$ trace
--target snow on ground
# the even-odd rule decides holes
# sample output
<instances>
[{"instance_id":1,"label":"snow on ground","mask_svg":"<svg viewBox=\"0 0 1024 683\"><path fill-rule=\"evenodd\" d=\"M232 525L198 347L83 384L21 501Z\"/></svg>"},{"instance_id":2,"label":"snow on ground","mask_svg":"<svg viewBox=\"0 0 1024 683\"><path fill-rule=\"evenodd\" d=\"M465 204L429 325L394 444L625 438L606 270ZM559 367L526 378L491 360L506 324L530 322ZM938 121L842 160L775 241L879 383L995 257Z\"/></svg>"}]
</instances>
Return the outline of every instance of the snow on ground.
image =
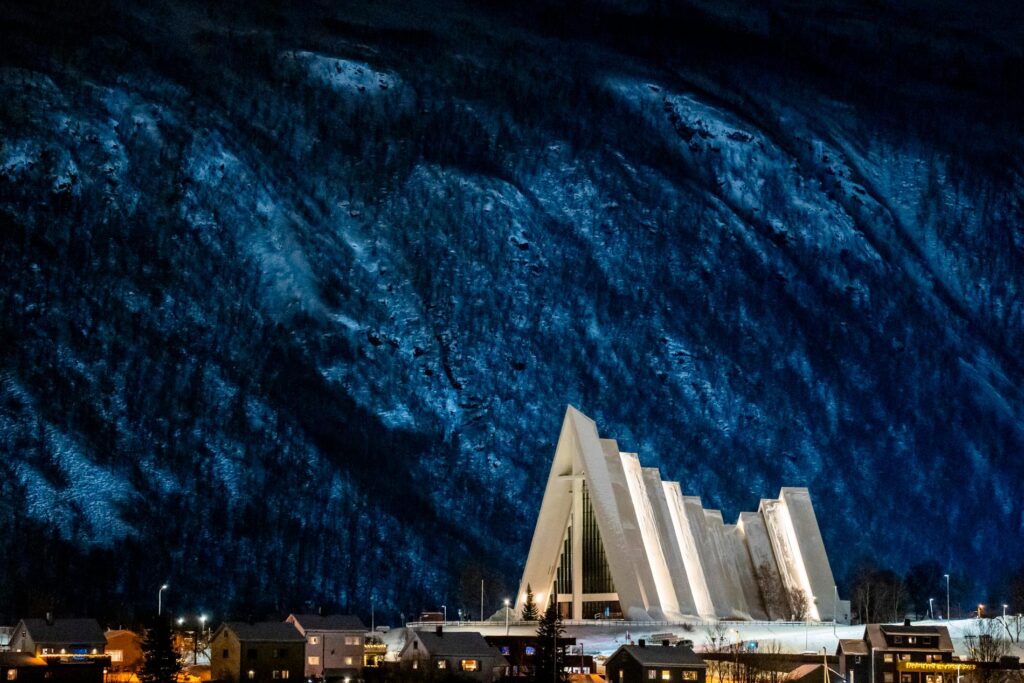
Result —
<instances>
[{"instance_id":1,"label":"snow on ground","mask_svg":"<svg viewBox=\"0 0 1024 683\"><path fill-rule=\"evenodd\" d=\"M728 637L744 643L755 641L762 650L768 642L778 641L785 652L799 653L807 651L820 653L824 647L828 654L835 654L839 639L859 639L863 637L864 625L803 624L787 622L770 623L722 622ZM567 636L576 638L577 643L582 643L587 654L608 656L628 640L635 642L641 638L654 642L652 635L672 633L681 638L693 640L696 651L708 645L711 626L699 623L687 626L680 624L672 626L634 626L626 622L608 622L604 624L570 625L565 627ZM965 619L950 621L915 621L914 625L948 625L958 655L967 655L964 636L976 629L977 619ZM505 623L488 621L482 628L479 622L449 623L444 629L451 631L477 631L485 635L504 635L506 631ZM384 635L389 659L395 659L405 642L405 629L397 628ZM537 631L534 625L509 625L509 635L532 635ZM1020 644L1014 644L1011 654L1022 655L1024 651Z\"/></svg>"},{"instance_id":2,"label":"snow on ground","mask_svg":"<svg viewBox=\"0 0 1024 683\"><path fill-rule=\"evenodd\" d=\"M287 63L296 63L302 66L310 79L336 90L372 95L386 91L400 83L400 79L394 74L376 70L364 62L330 57L306 51L289 51L282 54L281 58Z\"/></svg>"}]
</instances>

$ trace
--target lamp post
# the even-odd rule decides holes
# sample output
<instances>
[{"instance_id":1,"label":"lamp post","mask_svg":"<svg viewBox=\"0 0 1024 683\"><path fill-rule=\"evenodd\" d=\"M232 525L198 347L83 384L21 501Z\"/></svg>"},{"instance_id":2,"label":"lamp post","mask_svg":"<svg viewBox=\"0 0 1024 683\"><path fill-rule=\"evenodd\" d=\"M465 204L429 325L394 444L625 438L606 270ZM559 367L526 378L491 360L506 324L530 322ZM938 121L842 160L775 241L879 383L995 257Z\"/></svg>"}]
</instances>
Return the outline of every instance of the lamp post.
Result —
<instances>
[{"instance_id":1,"label":"lamp post","mask_svg":"<svg viewBox=\"0 0 1024 683\"><path fill-rule=\"evenodd\" d=\"M984 608L983 604L979 603L977 607L977 618L980 620L982 617L982 612Z\"/></svg>"},{"instance_id":2,"label":"lamp post","mask_svg":"<svg viewBox=\"0 0 1024 683\"><path fill-rule=\"evenodd\" d=\"M1007 604L1003 604L1002 606L1003 610L1002 619L1005 625L1006 617L1006 611L1008 606Z\"/></svg>"},{"instance_id":3,"label":"lamp post","mask_svg":"<svg viewBox=\"0 0 1024 683\"><path fill-rule=\"evenodd\" d=\"M507 638L509 634L509 611L510 601L507 597L504 601L505 611L506 633Z\"/></svg>"},{"instance_id":4,"label":"lamp post","mask_svg":"<svg viewBox=\"0 0 1024 683\"><path fill-rule=\"evenodd\" d=\"M947 601L947 610L945 615L947 622L950 618L950 576L948 573L943 575L946 580L947 586L946 585Z\"/></svg>"},{"instance_id":5,"label":"lamp post","mask_svg":"<svg viewBox=\"0 0 1024 683\"><path fill-rule=\"evenodd\" d=\"M934 610L933 606L934 600L933 598L929 598L929 613L930 619L934 620Z\"/></svg>"},{"instance_id":6,"label":"lamp post","mask_svg":"<svg viewBox=\"0 0 1024 683\"><path fill-rule=\"evenodd\" d=\"M204 653L206 648L205 646L206 634L205 625L207 618L206 614L202 614L199 618L200 624L200 632L204 640Z\"/></svg>"},{"instance_id":7,"label":"lamp post","mask_svg":"<svg viewBox=\"0 0 1024 683\"><path fill-rule=\"evenodd\" d=\"M168 584L164 584L159 588L158 595L158 616L162 616L162 593L169 588Z\"/></svg>"},{"instance_id":8,"label":"lamp post","mask_svg":"<svg viewBox=\"0 0 1024 683\"><path fill-rule=\"evenodd\" d=\"M446 605L442 605L443 613L443 621L446 626L447 624L447 616Z\"/></svg>"}]
</instances>

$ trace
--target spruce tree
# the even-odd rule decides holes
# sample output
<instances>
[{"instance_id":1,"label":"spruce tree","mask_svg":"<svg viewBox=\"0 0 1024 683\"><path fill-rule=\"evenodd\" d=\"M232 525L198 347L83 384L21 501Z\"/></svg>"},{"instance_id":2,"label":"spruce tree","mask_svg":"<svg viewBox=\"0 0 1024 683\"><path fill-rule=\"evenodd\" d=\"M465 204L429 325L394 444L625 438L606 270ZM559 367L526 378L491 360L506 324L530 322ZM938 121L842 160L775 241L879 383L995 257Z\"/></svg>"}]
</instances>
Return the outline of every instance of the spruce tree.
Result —
<instances>
[{"instance_id":1,"label":"spruce tree","mask_svg":"<svg viewBox=\"0 0 1024 683\"><path fill-rule=\"evenodd\" d=\"M522 621L537 621L539 616L530 584L527 585L526 599L522 609Z\"/></svg>"},{"instance_id":2,"label":"spruce tree","mask_svg":"<svg viewBox=\"0 0 1024 683\"><path fill-rule=\"evenodd\" d=\"M537 633L537 644L535 652L535 679L537 683L547 683L567 680L567 676L564 670L564 647L557 642L565 634L560 614L557 608L557 596L553 595L552 600L538 624Z\"/></svg>"},{"instance_id":3,"label":"spruce tree","mask_svg":"<svg viewBox=\"0 0 1024 683\"><path fill-rule=\"evenodd\" d=\"M142 683L175 683L182 668L179 657L173 646L172 636L169 619L158 617L152 628L147 629L142 645L144 662L139 674L139 678Z\"/></svg>"}]
</instances>

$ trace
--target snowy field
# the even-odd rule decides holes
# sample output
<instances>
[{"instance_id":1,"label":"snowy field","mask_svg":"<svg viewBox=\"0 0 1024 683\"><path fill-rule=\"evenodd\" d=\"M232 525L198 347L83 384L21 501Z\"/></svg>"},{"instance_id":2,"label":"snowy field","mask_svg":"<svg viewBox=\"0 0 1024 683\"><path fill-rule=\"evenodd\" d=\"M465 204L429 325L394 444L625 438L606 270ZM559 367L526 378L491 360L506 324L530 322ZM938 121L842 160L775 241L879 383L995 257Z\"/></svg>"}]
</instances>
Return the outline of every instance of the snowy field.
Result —
<instances>
[{"instance_id":1,"label":"snowy field","mask_svg":"<svg viewBox=\"0 0 1024 683\"><path fill-rule=\"evenodd\" d=\"M829 654L835 654L839 639L858 639L863 637L864 625L849 626L826 624L761 623L723 622L730 640L734 638L742 642L756 641L762 649L771 641L778 641L785 652L797 653L806 651L820 652L824 647ZM651 642L654 634L674 633L677 637L692 639L698 652L708 644L710 636L710 626L695 624L689 632L681 625L671 626L635 627L623 622L596 625L566 626L566 635L583 643L586 654L599 655L610 655L622 644L644 638ZM913 625L948 625L958 655L967 655L964 635L973 631L977 622L973 619L950 621L916 621ZM444 628L449 631L478 631L485 635L505 635L504 623L486 622L482 627L480 622L465 622L461 625L451 622ZM389 659L396 657L405 642L405 629L393 629L385 636ZM511 635L530 635L536 632L534 627L511 625L508 630ZM1024 651L1019 643L1013 646L1011 654L1022 655Z\"/></svg>"}]
</instances>

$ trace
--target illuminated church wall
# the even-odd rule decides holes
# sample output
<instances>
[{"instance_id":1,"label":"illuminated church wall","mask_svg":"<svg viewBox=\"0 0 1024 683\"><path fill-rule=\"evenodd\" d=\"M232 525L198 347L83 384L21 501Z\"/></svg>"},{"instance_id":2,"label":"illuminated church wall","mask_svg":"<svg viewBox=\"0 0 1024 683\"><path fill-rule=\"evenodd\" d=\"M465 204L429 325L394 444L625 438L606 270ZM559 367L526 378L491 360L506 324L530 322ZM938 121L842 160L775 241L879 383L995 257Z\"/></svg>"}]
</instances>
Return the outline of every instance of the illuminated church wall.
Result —
<instances>
[{"instance_id":1,"label":"illuminated church wall","mask_svg":"<svg viewBox=\"0 0 1024 683\"><path fill-rule=\"evenodd\" d=\"M839 600L831 570L807 488L783 488L778 499L762 499L757 512L743 512L734 524L726 524L718 510L705 510L698 497L684 495L678 482L664 482L656 468L642 468L638 454L620 452L616 441L599 437L595 423L570 405L566 413L516 601L521 611L529 585L540 607L547 605L554 591L564 617L578 620L609 616L638 620L675 621L690 618L749 619L792 619L794 599L807 602L806 617L815 620L847 619L849 602Z\"/></svg>"}]
</instances>

